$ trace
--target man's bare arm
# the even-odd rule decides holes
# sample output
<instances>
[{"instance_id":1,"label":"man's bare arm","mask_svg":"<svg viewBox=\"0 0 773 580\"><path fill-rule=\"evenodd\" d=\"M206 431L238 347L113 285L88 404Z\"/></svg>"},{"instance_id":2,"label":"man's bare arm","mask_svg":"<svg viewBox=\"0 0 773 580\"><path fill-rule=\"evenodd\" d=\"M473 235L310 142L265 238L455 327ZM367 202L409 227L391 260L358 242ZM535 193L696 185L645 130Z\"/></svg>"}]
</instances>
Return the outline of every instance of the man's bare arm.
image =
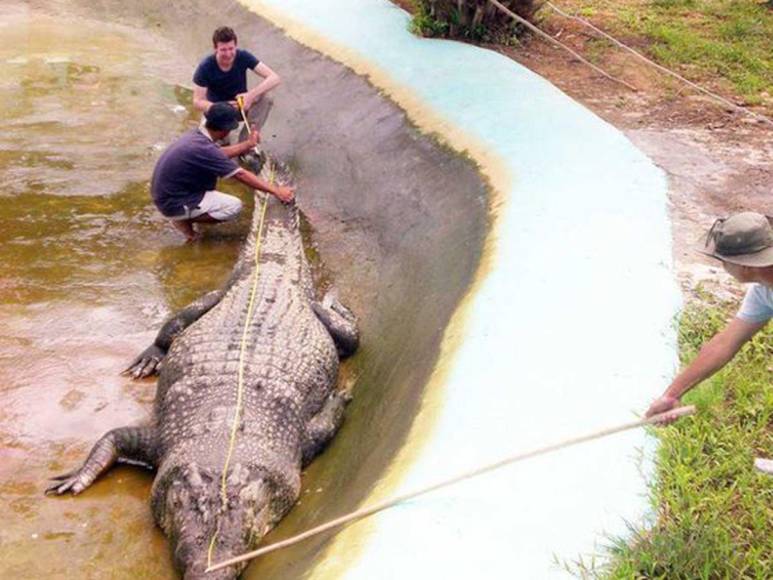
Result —
<instances>
[{"instance_id":1,"label":"man's bare arm","mask_svg":"<svg viewBox=\"0 0 773 580\"><path fill-rule=\"evenodd\" d=\"M196 109L204 113L207 111L212 104L206 97L207 89L198 85L194 84L193 93L193 104Z\"/></svg>"},{"instance_id":2,"label":"man's bare arm","mask_svg":"<svg viewBox=\"0 0 773 580\"><path fill-rule=\"evenodd\" d=\"M243 94L245 109L249 109L256 100L262 95L273 89L281 83L281 79L278 74L265 64L261 62L252 70L259 76L263 77L262 81L252 89Z\"/></svg>"},{"instance_id":3,"label":"man's bare arm","mask_svg":"<svg viewBox=\"0 0 773 580\"><path fill-rule=\"evenodd\" d=\"M246 140L236 144L227 146L221 146L221 150L230 158L236 157L253 149L260 141L260 135L254 128L250 133Z\"/></svg>"},{"instance_id":4,"label":"man's bare arm","mask_svg":"<svg viewBox=\"0 0 773 580\"><path fill-rule=\"evenodd\" d=\"M656 399L650 406L646 413L647 417L660 413L668 411L676 406L682 396L694 386L710 377L721 369L734 357L744 344L754 336L767 323L763 322L758 323L750 322L736 317L722 330L706 343L702 347L698 355L672 382L660 398Z\"/></svg>"},{"instance_id":5,"label":"man's bare arm","mask_svg":"<svg viewBox=\"0 0 773 580\"><path fill-rule=\"evenodd\" d=\"M236 157L253 149L255 145L254 144L250 145L248 141L243 141L233 145L221 146L221 150L225 153L227 157L232 158Z\"/></svg>"},{"instance_id":6,"label":"man's bare arm","mask_svg":"<svg viewBox=\"0 0 773 580\"><path fill-rule=\"evenodd\" d=\"M294 188L285 186L272 185L264 181L251 172L244 169L239 169L232 177L250 187L273 195L283 202L288 203L294 200Z\"/></svg>"}]
</instances>

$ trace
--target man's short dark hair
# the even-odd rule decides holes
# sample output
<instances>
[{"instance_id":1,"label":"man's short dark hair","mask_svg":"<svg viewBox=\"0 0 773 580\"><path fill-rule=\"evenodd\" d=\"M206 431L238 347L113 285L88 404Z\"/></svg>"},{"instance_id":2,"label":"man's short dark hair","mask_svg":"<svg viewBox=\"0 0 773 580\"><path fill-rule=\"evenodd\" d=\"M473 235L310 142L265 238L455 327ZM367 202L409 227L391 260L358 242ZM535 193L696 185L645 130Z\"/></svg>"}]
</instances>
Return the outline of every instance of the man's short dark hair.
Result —
<instances>
[{"instance_id":1,"label":"man's short dark hair","mask_svg":"<svg viewBox=\"0 0 773 580\"><path fill-rule=\"evenodd\" d=\"M215 30L212 38L213 42L213 46L217 47L217 43L227 43L232 41L238 44L237 36L233 29L229 27L220 27Z\"/></svg>"},{"instance_id":2,"label":"man's short dark hair","mask_svg":"<svg viewBox=\"0 0 773 580\"><path fill-rule=\"evenodd\" d=\"M226 102L216 102L211 105L205 114L206 121L205 128L221 131L231 131L238 127L239 123L239 116L235 108Z\"/></svg>"}]
</instances>

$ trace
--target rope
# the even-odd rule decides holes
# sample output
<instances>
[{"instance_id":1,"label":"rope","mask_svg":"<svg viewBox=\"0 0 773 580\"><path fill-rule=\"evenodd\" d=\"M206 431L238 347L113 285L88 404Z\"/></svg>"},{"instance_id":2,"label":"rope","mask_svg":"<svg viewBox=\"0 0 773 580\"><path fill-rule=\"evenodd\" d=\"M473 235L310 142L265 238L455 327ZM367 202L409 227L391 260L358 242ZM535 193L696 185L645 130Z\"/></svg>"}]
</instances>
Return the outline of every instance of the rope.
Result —
<instances>
[{"instance_id":1,"label":"rope","mask_svg":"<svg viewBox=\"0 0 773 580\"><path fill-rule=\"evenodd\" d=\"M495 7L515 20L536 34L542 37L573 55L577 59L608 79L616 83L621 84L633 92L638 92L637 88L620 79L614 77L596 65L592 63L575 51L535 26L527 20L516 14L496 0L489 0Z\"/></svg>"},{"instance_id":2,"label":"rope","mask_svg":"<svg viewBox=\"0 0 773 580\"><path fill-rule=\"evenodd\" d=\"M246 561L295 544L326 531L369 516L411 499L483 474L516 462L554 452L564 448L602 438L610 435L659 422L693 414L695 410L695 406L684 406L652 417L608 428L588 434L564 440L560 442L510 456L499 461L422 488L347 514L287 539L221 562L213 566L209 565L206 572L214 571L235 564Z\"/></svg>"},{"instance_id":3,"label":"rope","mask_svg":"<svg viewBox=\"0 0 773 580\"><path fill-rule=\"evenodd\" d=\"M265 216L268 203L268 198L262 202L254 254L255 268L248 308L241 340L237 384L237 398L234 416L230 434L228 448L221 478L221 513L227 509L227 475L235 446L237 431L243 408L244 376L244 367L248 333L253 313L257 291L260 266L259 260ZM216 528L209 545L207 557L208 566L211 566L214 549L220 530L221 518L218 517ZM273 166L270 170L270 184L274 182Z\"/></svg>"},{"instance_id":4,"label":"rope","mask_svg":"<svg viewBox=\"0 0 773 580\"><path fill-rule=\"evenodd\" d=\"M773 119L740 106L719 95L714 93L691 81L671 70L649 59L640 53L610 35L583 18L573 15L567 13L548 1L544 4L563 17L564 17L578 22L590 28L616 45L632 54L637 58L664 73L685 83L694 89L712 98L730 108L734 110L742 112L768 124L773 125Z\"/></svg>"}]
</instances>

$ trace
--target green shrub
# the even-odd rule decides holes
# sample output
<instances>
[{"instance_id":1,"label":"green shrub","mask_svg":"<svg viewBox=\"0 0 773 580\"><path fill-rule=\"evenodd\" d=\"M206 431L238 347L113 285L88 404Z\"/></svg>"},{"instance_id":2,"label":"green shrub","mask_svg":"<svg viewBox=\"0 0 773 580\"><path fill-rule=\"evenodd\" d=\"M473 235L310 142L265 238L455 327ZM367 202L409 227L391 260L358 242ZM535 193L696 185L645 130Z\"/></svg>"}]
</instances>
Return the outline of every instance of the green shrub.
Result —
<instances>
[{"instance_id":1,"label":"green shrub","mask_svg":"<svg viewBox=\"0 0 773 580\"><path fill-rule=\"evenodd\" d=\"M479 42L490 42L509 43L523 28L509 16L503 13L487 0L415 0L416 9L411 26L412 31L422 36L456 38ZM532 19L537 8L535 0L501 0L502 4L523 18Z\"/></svg>"}]
</instances>

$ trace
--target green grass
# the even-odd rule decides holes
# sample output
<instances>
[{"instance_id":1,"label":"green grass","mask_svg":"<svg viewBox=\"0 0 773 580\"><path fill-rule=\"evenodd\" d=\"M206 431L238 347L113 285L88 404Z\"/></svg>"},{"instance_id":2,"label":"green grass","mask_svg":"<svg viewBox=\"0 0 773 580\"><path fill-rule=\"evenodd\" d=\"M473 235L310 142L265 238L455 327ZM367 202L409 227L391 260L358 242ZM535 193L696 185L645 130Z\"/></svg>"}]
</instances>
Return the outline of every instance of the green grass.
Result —
<instances>
[{"instance_id":1,"label":"green grass","mask_svg":"<svg viewBox=\"0 0 773 580\"><path fill-rule=\"evenodd\" d=\"M753 467L754 456L773 457L773 325L769 324L736 357L725 369L686 395L685 402L698 405L699 414L669 427L652 430L661 442L656 456L655 476L651 483L650 500L658 519L650 530L633 530L630 538L613 540L610 548L612 559L609 565L594 569L581 563L572 568L578 575L617 579L736 579L743 578L766 579L773 577L773 476L758 473ZM679 323L680 356L686 364L697 354L699 347L724 325L737 306L717 303L705 297L709 304L695 304L686 308Z\"/></svg>"},{"instance_id":2,"label":"green grass","mask_svg":"<svg viewBox=\"0 0 773 580\"><path fill-rule=\"evenodd\" d=\"M773 5L759 0L651 0L647 1L619 0L555 0L558 6L588 19L625 41L631 42L653 59L695 81L704 83L716 80L750 104L758 104L773 96ZM412 31L425 36L447 36L450 23L430 17L427 0L398 0L399 4L409 7L414 15ZM561 27L563 20L546 8L537 14L537 20L549 18ZM477 30L465 35L469 40L492 39L486 30ZM636 38L645 40L644 46L636 42Z\"/></svg>"},{"instance_id":3,"label":"green grass","mask_svg":"<svg viewBox=\"0 0 773 580\"><path fill-rule=\"evenodd\" d=\"M760 102L763 92L773 93L773 10L757 0L654 0L644 5L625 2L605 2L605 9L618 20L612 24L615 33L628 35L632 32L647 39L650 44L646 52L661 64L679 69L693 80L720 77L728 80L735 91L751 103ZM585 7L592 3L579 3Z\"/></svg>"}]
</instances>

